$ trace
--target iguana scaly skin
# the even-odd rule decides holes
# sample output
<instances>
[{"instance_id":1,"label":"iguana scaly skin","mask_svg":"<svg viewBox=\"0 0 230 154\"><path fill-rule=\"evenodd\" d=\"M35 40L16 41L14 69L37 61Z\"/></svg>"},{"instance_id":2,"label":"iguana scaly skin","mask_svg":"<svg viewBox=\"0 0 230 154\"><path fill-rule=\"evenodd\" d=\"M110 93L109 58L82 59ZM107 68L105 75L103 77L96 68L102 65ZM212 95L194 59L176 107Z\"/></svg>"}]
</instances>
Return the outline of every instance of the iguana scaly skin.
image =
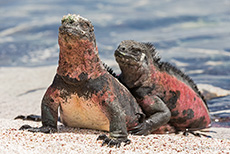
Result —
<instances>
[{"instance_id":1,"label":"iguana scaly skin","mask_svg":"<svg viewBox=\"0 0 230 154\"><path fill-rule=\"evenodd\" d=\"M171 117L168 125L163 126L154 133L163 133L167 131L184 130L196 130L204 128L209 127L211 122L208 109L205 101L201 95L193 81L186 75L168 63L160 62L160 58L156 54L154 46L148 43L140 43L135 41L127 40L121 42L119 46L115 52L115 58L119 65L121 72L119 79L130 91L137 100L143 111L146 114L147 118L153 114L149 109L155 104L156 104L155 97L160 97L167 106L171 112ZM140 126L133 130L133 134L142 134L145 127ZM148 124L148 121L145 122Z\"/></svg>"},{"instance_id":2,"label":"iguana scaly skin","mask_svg":"<svg viewBox=\"0 0 230 154\"><path fill-rule=\"evenodd\" d=\"M29 131L36 132L44 132L46 133L55 132L57 128L58 112L58 108L60 111L60 118L64 125L72 127L87 128L108 131L110 132L110 136L101 135L98 139L104 140L103 144L107 144L111 146L120 146L121 142L130 143L130 139L127 139L128 131L140 124L145 116L135 99L127 89L115 78L106 71L99 58L96 43L93 26L90 21L80 16L72 15L63 16L62 23L59 29L59 36L58 40L60 48L59 63L56 75L52 83L47 90L43 98L41 106L42 116L42 127L38 128L29 128Z\"/></svg>"}]
</instances>

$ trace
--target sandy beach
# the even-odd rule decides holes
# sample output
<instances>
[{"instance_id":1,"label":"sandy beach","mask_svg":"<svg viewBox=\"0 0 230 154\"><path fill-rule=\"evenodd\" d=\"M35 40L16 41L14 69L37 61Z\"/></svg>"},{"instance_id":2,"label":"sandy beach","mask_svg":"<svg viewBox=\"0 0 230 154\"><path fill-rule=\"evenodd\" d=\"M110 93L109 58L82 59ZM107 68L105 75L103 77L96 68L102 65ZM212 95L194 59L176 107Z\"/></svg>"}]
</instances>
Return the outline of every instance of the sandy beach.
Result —
<instances>
[{"instance_id":1,"label":"sandy beach","mask_svg":"<svg viewBox=\"0 0 230 154\"><path fill-rule=\"evenodd\" d=\"M226 128L215 128L205 129L210 132L202 132L205 134L210 135L214 138L196 137L190 134L187 138L181 134L172 134L141 136L128 135L132 142L130 145L124 146L118 149L115 148L101 147L101 141L96 141L97 136L105 132L99 131L65 127L60 122L58 133L53 134L33 133L25 131L19 131L18 129L24 124L29 124L33 126L41 126L41 123L19 120L13 120L17 115L40 114L40 103L46 89L51 83L55 74L57 66L46 66L42 67L0 67L0 97L1 95L0 104L0 153L60 153L179 153L177 152L186 153L230 153L230 129ZM217 133L213 133L214 130Z\"/></svg>"}]
</instances>

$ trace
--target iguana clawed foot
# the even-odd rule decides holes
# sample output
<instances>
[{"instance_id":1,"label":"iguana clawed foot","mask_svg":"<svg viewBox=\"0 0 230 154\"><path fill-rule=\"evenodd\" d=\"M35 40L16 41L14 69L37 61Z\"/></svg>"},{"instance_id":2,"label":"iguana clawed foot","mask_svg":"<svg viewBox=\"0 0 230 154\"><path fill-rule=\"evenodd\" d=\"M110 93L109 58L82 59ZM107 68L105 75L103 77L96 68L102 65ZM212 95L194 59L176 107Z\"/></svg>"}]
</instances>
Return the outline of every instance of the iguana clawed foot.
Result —
<instances>
[{"instance_id":1,"label":"iguana clawed foot","mask_svg":"<svg viewBox=\"0 0 230 154\"><path fill-rule=\"evenodd\" d=\"M129 131L130 134L135 135L147 135L151 132L148 132L152 129L150 128L149 128L148 124L146 122L142 122L144 123L141 123L135 127L134 127L130 130Z\"/></svg>"},{"instance_id":2,"label":"iguana clawed foot","mask_svg":"<svg viewBox=\"0 0 230 154\"><path fill-rule=\"evenodd\" d=\"M103 134L101 135L96 139L99 140L103 140L102 146L106 145L106 143L108 147L111 147L116 146L116 148L119 148L120 147L122 142L126 143L123 145L125 146L131 143L131 140L130 140L126 138L113 138L113 139L106 136L108 135Z\"/></svg>"},{"instance_id":3,"label":"iguana clawed foot","mask_svg":"<svg viewBox=\"0 0 230 154\"><path fill-rule=\"evenodd\" d=\"M30 132L34 132L34 133L38 132L47 133L53 133L57 132L57 129L50 126L35 127L31 127L30 125L24 125L20 127L19 130L28 130Z\"/></svg>"},{"instance_id":4,"label":"iguana clawed foot","mask_svg":"<svg viewBox=\"0 0 230 154\"><path fill-rule=\"evenodd\" d=\"M32 115L24 116L25 115L20 115L14 118L14 120L19 119L25 120L38 121L36 122L41 121L41 116L30 114Z\"/></svg>"},{"instance_id":5,"label":"iguana clawed foot","mask_svg":"<svg viewBox=\"0 0 230 154\"><path fill-rule=\"evenodd\" d=\"M201 133L198 133L193 131L185 130L183 133L184 136L188 136L189 134L189 133L195 136L199 137L203 136L208 138L212 138L212 136Z\"/></svg>"}]
</instances>

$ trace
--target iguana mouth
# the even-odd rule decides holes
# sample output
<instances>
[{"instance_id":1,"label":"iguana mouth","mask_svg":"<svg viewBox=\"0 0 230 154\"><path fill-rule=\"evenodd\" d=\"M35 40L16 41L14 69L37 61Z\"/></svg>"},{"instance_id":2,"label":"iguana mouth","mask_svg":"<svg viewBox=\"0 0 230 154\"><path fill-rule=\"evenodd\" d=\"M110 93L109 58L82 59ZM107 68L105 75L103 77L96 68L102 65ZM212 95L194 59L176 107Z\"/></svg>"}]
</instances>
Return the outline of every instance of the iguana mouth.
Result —
<instances>
[{"instance_id":1,"label":"iguana mouth","mask_svg":"<svg viewBox=\"0 0 230 154\"><path fill-rule=\"evenodd\" d=\"M133 65L137 66L138 64L138 66L142 64L140 63L143 62L139 60L139 58L134 55L127 53L117 50L116 49L114 56L115 54L116 61L120 64L127 65L131 66L129 65Z\"/></svg>"}]
</instances>

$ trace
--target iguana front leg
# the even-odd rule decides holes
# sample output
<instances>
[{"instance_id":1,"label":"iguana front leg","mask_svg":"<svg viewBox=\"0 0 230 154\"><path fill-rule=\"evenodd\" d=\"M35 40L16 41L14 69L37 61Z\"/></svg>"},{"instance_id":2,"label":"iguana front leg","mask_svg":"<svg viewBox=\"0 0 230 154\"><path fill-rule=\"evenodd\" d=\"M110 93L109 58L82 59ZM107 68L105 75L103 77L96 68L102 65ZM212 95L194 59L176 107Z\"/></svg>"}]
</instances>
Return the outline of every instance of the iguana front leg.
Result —
<instances>
[{"instance_id":1,"label":"iguana front leg","mask_svg":"<svg viewBox=\"0 0 230 154\"><path fill-rule=\"evenodd\" d=\"M110 147L114 146L119 147L120 147L122 142L126 143L124 144L126 145L131 143L131 141L127 138L128 134L126 124L125 112L121 107L118 102L114 101L109 103L108 103L103 107L105 108L107 112L107 116L109 117L110 123L110 130L109 137L108 137L104 134L100 135L97 139L98 140L103 140L102 146L107 144Z\"/></svg>"},{"instance_id":2,"label":"iguana front leg","mask_svg":"<svg viewBox=\"0 0 230 154\"><path fill-rule=\"evenodd\" d=\"M147 115L147 118L141 123L137 126L135 127L131 130L130 131L131 134L140 135L147 135L151 133L155 130L159 128L160 126L165 125L169 121L171 116L171 112L170 111L166 105L159 97L155 96L146 96L140 105L141 105L144 111L144 113L149 113L145 115Z\"/></svg>"},{"instance_id":3,"label":"iguana front leg","mask_svg":"<svg viewBox=\"0 0 230 154\"><path fill-rule=\"evenodd\" d=\"M19 129L21 130L25 130L25 129L31 132L39 132L48 133L52 133L57 131L58 110L59 104L59 92L57 89L50 87L49 87L46 92L43 98L41 107L42 115L42 127L32 127L28 125L24 125Z\"/></svg>"}]
</instances>

